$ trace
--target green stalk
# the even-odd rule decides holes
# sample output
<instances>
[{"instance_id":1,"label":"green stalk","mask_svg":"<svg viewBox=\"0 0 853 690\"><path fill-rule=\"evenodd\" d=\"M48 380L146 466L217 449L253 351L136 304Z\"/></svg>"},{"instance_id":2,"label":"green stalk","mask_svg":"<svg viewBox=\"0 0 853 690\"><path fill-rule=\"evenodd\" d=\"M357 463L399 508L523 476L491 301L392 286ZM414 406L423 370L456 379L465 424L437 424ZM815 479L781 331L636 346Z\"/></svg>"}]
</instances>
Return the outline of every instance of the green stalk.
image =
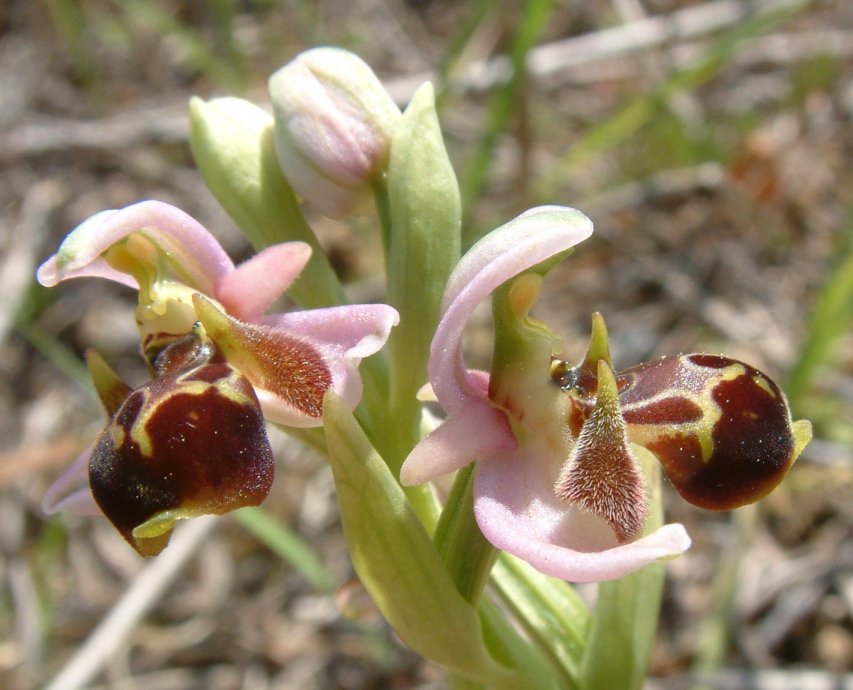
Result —
<instances>
[{"instance_id":1,"label":"green stalk","mask_svg":"<svg viewBox=\"0 0 853 690\"><path fill-rule=\"evenodd\" d=\"M319 591L328 594L335 592L336 584L332 575L325 565L316 555L309 545L285 524L274 517L264 509L256 507L247 507L234 512L233 516L244 528L283 560L303 575L308 582Z\"/></svg>"},{"instance_id":2,"label":"green stalk","mask_svg":"<svg viewBox=\"0 0 853 690\"><path fill-rule=\"evenodd\" d=\"M446 567L458 590L467 601L476 603L487 581L498 554L497 550L485 539L476 522L473 505L474 462L457 473L450 495L437 525L434 538L436 547L443 559Z\"/></svg>"}]
</instances>

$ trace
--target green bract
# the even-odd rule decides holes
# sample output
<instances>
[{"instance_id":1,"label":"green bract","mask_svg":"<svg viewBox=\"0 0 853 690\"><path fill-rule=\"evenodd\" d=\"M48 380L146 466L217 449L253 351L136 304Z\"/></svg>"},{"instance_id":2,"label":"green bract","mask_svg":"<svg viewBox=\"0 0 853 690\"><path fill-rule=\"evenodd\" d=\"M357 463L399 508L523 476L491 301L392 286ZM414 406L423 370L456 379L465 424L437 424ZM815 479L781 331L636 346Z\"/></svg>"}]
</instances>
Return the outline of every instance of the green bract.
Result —
<instances>
[{"instance_id":1,"label":"green bract","mask_svg":"<svg viewBox=\"0 0 853 690\"><path fill-rule=\"evenodd\" d=\"M257 250L279 242L297 240L306 242L312 249L312 256L299 278L290 291L290 297L300 306L312 308L340 304L343 300L340 284L313 232L303 218L297 199L280 169L273 142L273 118L259 107L243 99L228 97L206 101L196 97L190 99L190 144L196 162L208 187Z\"/></svg>"},{"instance_id":2,"label":"green bract","mask_svg":"<svg viewBox=\"0 0 853 690\"><path fill-rule=\"evenodd\" d=\"M402 318L389 343L392 379L391 403L394 408L419 406L415 394L426 381L429 344L440 316L442 294L448 277L459 258L460 244L461 207L457 182L443 143L431 85L426 83L417 91L406 111L392 141L387 187L391 229L388 234L387 301L398 310ZM408 417L416 423L418 418L416 414Z\"/></svg>"},{"instance_id":3,"label":"green bract","mask_svg":"<svg viewBox=\"0 0 853 690\"><path fill-rule=\"evenodd\" d=\"M477 610L458 592L428 534L409 504L403 491L348 410L335 395L327 395L324 406L324 419L329 459L333 472L345 535L355 570L382 613L401 638L418 653L450 670L494 689L516 690L529 687L518 674L495 661L486 646Z\"/></svg>"}]
</instances>

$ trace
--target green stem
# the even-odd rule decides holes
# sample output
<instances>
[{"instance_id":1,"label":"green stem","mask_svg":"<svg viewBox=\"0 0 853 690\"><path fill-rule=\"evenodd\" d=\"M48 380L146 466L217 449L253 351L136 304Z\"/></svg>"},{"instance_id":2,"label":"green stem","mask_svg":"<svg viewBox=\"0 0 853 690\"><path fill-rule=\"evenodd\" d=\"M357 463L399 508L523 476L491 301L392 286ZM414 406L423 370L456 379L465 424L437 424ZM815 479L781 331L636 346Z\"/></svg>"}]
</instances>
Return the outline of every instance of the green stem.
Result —
<instances>
[{"instance_id":1,"label":"green stem","mask_svg":"<svg viewBox=\"0 0 853 690\"><path fill-rule=\"evenodd\" d=\"M390 245L392 228L390 198L389 198L387 182L387 173L383 173L377 177L374 183L374 196L377 212L380 222L381 237L386 266L390 255Z\"/></svg>"},{"instance_id":2,"label":"green stem","mask_svg":"<svg viewBox=\"0 0 853 690\"><path fill-rule=\"evenodd\" d=\"M484 685L456 674L449 674L449 686L450 690L487 690Z\"/></svg>"},{"instance_id":3,"label":"green stem","mask_svg":"<svg viewBox=\"0 0 853 690\"><path fill-rule=\"evenodd\" d=\"M579 690L579 666L586 642L590 621L590 611L568 583L541 575L525 563L503 553L498 559L490 581L490 590L526 634L531 643L538 649L542 657L547 660L555 678L559 680L561 687L571 690Z\"/></svg>"},{"instance_id":4,"label":"green stem","mask_svg":"<svg viewBox=\"0 0 853 690\"><path fill-rule=\"evenodd\" d=\"M437 525L434 540L437 548L445 563L446 567L458 590L467 601L476 603L487 581L498 552L485 538L477 525L473 508L474 463L472 463L458 472L450 495Z\"/></svg>"}]
</instances>

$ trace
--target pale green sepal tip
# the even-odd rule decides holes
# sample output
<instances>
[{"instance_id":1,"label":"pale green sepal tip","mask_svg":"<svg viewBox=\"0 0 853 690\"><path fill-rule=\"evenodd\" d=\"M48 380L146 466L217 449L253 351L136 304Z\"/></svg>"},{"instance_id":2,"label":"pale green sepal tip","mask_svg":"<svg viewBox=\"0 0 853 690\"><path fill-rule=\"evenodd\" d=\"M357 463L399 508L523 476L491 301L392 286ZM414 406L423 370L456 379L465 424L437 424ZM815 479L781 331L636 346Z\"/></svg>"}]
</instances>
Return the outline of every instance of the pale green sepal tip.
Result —
<instances>
[{"instance_id":1,"label":"pale green sepal tip","mask_svg":"<svg viewBox=\"0 0 853 690\"><path fill-rule=\"evenodd\" d=\"M454 586L428 534L408 503L403 491L340 398L329 390L324 399L324 422L329 458L337 491L345 536L356 572L382 613L398 634L414 651L455 673L495 689L515 690L526 685L518 674L495 661L486 647L477 610L462 597Z\"/></svg>"},{"instance_id":2,"label":"pale green sepal tip","mask_svg":"<svg viewBox=\"0 0 853 690\"><path fill-rule=\"evenodd\" d=\"M89 374L101 402L109 416L113 415L130 394L132 390L109 365L98 352L89 348L86 352L86 362Z\"/></svg>"},{"instance_id":3,"label":"pale green sepal tip","mask_svg":"<svg viewBox=\"0 0 853 690\"><path fill-rule=\"evenodd\" d=\"M613 365L609 347L609 340L606 325L603 317L599 311L592 314L592 322L590 340L582 366L592 371L596 371L598 361L603 360L612 367Z\"/></svg>"}]
</instances>

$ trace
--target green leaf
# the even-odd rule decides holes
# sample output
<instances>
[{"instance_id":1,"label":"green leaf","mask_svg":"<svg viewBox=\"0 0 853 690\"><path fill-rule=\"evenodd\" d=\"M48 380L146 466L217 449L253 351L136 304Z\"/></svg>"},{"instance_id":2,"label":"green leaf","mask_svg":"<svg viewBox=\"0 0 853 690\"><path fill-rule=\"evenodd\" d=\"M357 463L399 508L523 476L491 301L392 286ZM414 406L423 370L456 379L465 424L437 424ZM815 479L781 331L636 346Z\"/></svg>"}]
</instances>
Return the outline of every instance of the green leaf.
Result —
<instances>
[{"instance_id":1,"label":"green leaf","mask_svg":"<svg viewBox=\"0 0 853 690\"><path fill-rule=\"evenodd\" d=\"M341 400L329 391L325 397L324 418L329 456L337 491L345 537L356 572L380 610L404 642L421 655L458 674L494 689L516 690L527 686L518 674L495 661L486 647L477 610L459 594L431 540L384 461L374 449Z\"/></svg>"},{"instance_id":2,"label":"green leaf","mask_svg":"<svg viewBox=\"0 0 853 690\"><path fill-rule=\"evenodd\" d=\"M802 347L800 357L791 373L789 381L786 387L791 407L803 413L802 398L809 388L820 368L832 360L833 348L839 337L848 332L853 316L853 245L850 249L828 278L812 311L812 317L805 342Z\"/></svg>"},{"instance_id":3,"label":"green leaf","mask_svg":"<svg viewBox=\"0 0 853 690\"><path fill-rule=\"evenodd\" d=\"M619 580L600 583L589 639L582 662L580 687L586 690L637 690L642 687L656 633L665 572L664 563L655 563ZM647 478L650 500L650 510L645 532L655 531L663 522L659 465L653 455L642 447L632 444L632 449L643 467Z\"/></svg>"},{"instance_id":4,"label":"green leaf","mask_svg":"<svg viewBox=\"0 0 853 690\"><path fill-rule=\"evenodd\" d=\"M491 589L551 664L555 674L566 688L578 688L579 672L591 621L590 611L575 590L566 582L541 574L524 561L505 553L500 555L492 571Z\"/></svg>"},{"instance_id":5,"label":"green leaf","mask_svg":"<svg viewBox=\"0 0 853 690\"><path fill-rule=\"evenodd\" d=\"M498 552L484 537L476 521L473 508L474 462L457 472L454 483L443 509L433 537L434 543L445 564L448 573L465 599L473 603L477 602L497 556Z\"/></svg>"},{"instance_id":6,"label":"green leaf","mask_svg":"<svg viewBox=\"0 0 853 690\"><path fill-rule=\"evenodd\" d=\"M480 613L487 646L496 659L519 670L524 677L524 684L520 686L527 690L552 690L572 686L562 684L560 677L539 645L524 637L523 633L506 614L506 611L488 596L483 596L480 601Z\"/></svg>"}]
</instances>

